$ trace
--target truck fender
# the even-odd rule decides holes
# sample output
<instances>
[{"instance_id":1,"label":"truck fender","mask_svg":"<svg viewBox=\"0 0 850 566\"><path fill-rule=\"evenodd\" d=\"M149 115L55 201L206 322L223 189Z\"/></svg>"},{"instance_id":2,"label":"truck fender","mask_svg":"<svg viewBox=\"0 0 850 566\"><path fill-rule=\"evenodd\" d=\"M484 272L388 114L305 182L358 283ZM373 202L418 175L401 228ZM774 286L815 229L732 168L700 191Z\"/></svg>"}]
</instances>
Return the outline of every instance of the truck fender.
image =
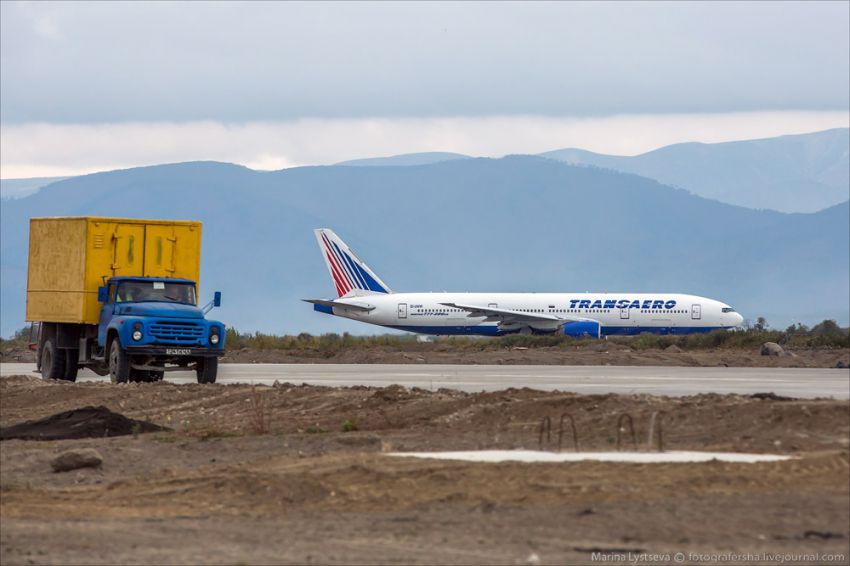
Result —
<instances>
[{"instance_id":1,"label":"truck fender","mask_svg":"<svg viewBox=\"0 0 850 566\"><path fill-rule=\"evenodd\" d=\"M105 357L108 358L108 354L111 344L113 340L119 340L120 344L120 334L117 328L111 325L107 328L105 344L104 347Z\"/></svg>"}]
</instances>

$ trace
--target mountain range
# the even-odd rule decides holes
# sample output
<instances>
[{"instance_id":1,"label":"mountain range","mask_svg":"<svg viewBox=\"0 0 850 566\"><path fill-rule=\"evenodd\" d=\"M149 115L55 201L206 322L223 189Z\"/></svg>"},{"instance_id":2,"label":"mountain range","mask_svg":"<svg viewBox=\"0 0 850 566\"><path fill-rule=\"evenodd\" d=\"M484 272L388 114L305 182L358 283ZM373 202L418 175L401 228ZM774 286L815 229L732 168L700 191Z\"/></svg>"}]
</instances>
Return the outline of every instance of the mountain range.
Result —
<instances>
[{"instance_id":1,"label":"mountain range","mask_svg":"<svg viewBox=\"0 0 850 566\"><path fill-rule=\"evenodd\" d=\"M205 301L216 289L224 292L224 304L216 316L242 331L374 333L375 328L318 314L299 298L333 297L333 288L311 230L317 227L333 227L393 289L413 291L585 291L684 292L728 301L750 320L763 315L775 326L833 318L845 325L850 317L850 203L845 202L814 213L789 214L741 207L706 199L648 178L595 167L576 166L543 157L513 156L500 159L473 158L444 160L428 165L299 167L269 173L217 162L191 162L98 173L55 182L27 197L3 201L0 211L1 334L6 336L24 324L28 219L37 216L88 215L202 220L204 224L201 296Z\"/></svg>"},{"instance_id":2,"label":"mountain range","mask_svg":"<svg viewBox=\"0 0 850 566\"><path fill-rule=\"evenodd\" d=\"M809 134L791 135L765 139L710 144L700 143L684 143L667 146L650 152L628 157L599 154L577 149L564 149L544 153L540 155L574 165L586 165L641 175L665 184L684 188L697 195L727 203L758 209L767 209L785 212L814 212L847 200L850 192L850 129L842 128Z\"/></svg>"},{"instance_id":3,"label":"mountain range","mask_svg":"<svg viewBox=\"0 0 850 566\"><path fill-rule=\"evenodd\" d=\"M52 183L67 179L69 177L42 177L38 178L0 179L0 199L20 198L35 193L42 188Z\"/></svg>"},{"instance_id":4,"label":"mountain range","mask_svg":"<svg viewBox=\"0 0 850 566\"><path fill-rule=\"evenodd\" d=\"M424 152L420 153L403 154L385 157L381 157L358 159L345 161L335 164L345 166L399 166L424 165L458 159L469 159L471 156L456 153L446 152Z\"/></svg>"},{"instance_id":5,"label":"mountain range","mask_svg":"<svg viewBox=\"0 0 850 566\"><path fill-rule=\"evenodd\" d=\"M549 151L538 155L573 165L588 166L636 174L656 180L663 184L681 187L699 196L750 208L775 210L785 212L815 212L850 199L850 129L841 128L819 132L762 139L717 143L679 143L634 156L607 155L574 148ZM338 165L373 166L395 166L418 165L472 157L454 153L432 152L363 159L343 162Z\"/></svg>"},{"instance_id":6,"label":"mountain range","mask_svg":"<svg viewBox=\"0 0 850 566\"><path fill-rule=\"evenodd\" d=\"M762 139L717 143L679 143L635 156L606 155L573 148L550 151L537 155L575 165L601 168L644 176L664 184L683 188L696 195L749 208L774 210L784 212L815 212L850 199L850 128L840 128L819 132ZM415 166L474 157L468 155L446 152L425 152L345 161L336 165L349 166ZM0 197L17 198L33 193L43 187L64 177L27 179L0 179Z\"/></svg>"}]
</instances>

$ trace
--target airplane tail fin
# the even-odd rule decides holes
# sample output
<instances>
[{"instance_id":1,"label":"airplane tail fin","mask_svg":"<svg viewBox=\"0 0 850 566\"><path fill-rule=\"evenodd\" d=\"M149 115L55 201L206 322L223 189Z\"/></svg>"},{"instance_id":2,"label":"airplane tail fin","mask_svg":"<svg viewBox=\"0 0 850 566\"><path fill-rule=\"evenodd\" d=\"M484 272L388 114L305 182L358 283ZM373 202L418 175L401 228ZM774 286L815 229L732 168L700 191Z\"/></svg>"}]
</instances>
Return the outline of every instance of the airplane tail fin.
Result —
<instances>
[{"instance_id":1,"label":"airplane tail fin","mask_svg":"<svg viewBox=\"0 0 850 566\"><path fill-rule=\"evenodd\" d=\"M316 229L314 231L319 245L339 297L350 295L361 295L375 293L392 293L391 289L330 229Z\"/></svg>"}]
</instances>

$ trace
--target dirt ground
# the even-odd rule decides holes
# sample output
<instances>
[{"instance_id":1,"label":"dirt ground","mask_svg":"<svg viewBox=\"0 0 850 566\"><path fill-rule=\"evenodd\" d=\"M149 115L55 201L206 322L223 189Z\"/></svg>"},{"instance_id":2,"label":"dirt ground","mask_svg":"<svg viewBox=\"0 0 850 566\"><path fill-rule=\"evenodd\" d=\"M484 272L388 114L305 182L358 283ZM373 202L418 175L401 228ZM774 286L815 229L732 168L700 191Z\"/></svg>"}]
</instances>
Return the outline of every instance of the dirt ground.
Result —
<instances>
[{"instance_id":1,"label":"dirt ground","mask_svg":"<svg viewBox=\"0 0 850 566\"><path fill-rule=\"evenodd\" d=\"M335 352L324 352L319 349L304 348L295 350L242 348L228 351L221 361L235 363L334 363L440 364L569 365L667 366L790 367L806 367L819 368L850 367L850 349L789 349L784 356L762 356L758 349L728 348L684 350L678 347L663 349L633 349L622 344L601 342L568 347L548 347L487 349L479 350L459 348L444 342L409 342L402 346L377 346L344 348ZM23 346L0 348L0 361L8 363L19 362L35 363L35 354Z\"/></svg>"},{"instance_id":2,"label":"dirt ground","mask_svg":"<svg viewBox=\"0 0 850 566\"><path fill-rule=\"evenodd\" d=\"M0 428L92 404L171 428L173 432L47 442L7 440L0 443L0 563L9 564L221 563L228 564L328 563L517 564L615 562L643 557L645 562L676 563L675 553L684 553L685 562L777 563L771 555L802 558L795 563L846 563L850 548L850 402L830 400L790 400L723 395L672 398L640 395L585 395L517 389L486 393L357 387L136 384L46 382L28 375L0 379ZM392 451L539 448L539 423L547 416L553 420L552 440L542 447L557 451L560 414L569 413L575 420L581 450L616 450L618 417L631 415L639 450L646 450L650 415L660 410L664 448L789 454L793 460L756 464L627 464L588 462L553 464L481 464L395 457ZM58 452L77 447L94 447L104 458L102 467L54 474L48 463ZM763 560L728 560L730 552L761 556ZM573 450L572 433L563 436L563 450ZM631 433L621 433L622 445L631 447Z\"/></svg>"},{"instance_id":3,"label":"dirt ground","mask_svg":"<svg viewBox=\"0 0 850 566\"><path fill-rule=\"evenodd\" d=\"M763 356L757 351L742 349L704 349L688 351L679 349L656 349L636 350L616 344L600 342L596 344L570 348L550 347L518 348L480 351L456 349L444 344L412 344L402 349L391 347L351 348L328 356L318 351L255 350L247 349L229 351L221 361L239 363L323 363L452 364L540 365L597 365L642 366L812 367L834 368L840 363L850 368L850 349L811 349L789 350L782 356Z\"/></svg>"}]
</instances>

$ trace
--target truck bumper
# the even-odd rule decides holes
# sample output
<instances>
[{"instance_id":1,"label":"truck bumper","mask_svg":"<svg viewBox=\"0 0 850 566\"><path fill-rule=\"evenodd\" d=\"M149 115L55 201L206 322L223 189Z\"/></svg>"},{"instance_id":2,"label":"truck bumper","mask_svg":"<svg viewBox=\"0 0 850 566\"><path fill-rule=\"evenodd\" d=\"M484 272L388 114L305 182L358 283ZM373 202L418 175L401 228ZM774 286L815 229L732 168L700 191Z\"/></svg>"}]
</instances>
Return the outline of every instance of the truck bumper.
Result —
<instances>
[{"instance_id":1,"label":"truck bumper","mask_svg":"<svg viewBox=\"0 0 850 566\"><path fill-rule=\"evenodd\" d=\"M161 357L178 358L184 357L188 358L197 357L219 357L224 355L225 351L222 349L216 349L195 347L175 346L148 345L137 347L127 347L126 350L129 355L144 355Z\"/></svg>"}]
</instances>

